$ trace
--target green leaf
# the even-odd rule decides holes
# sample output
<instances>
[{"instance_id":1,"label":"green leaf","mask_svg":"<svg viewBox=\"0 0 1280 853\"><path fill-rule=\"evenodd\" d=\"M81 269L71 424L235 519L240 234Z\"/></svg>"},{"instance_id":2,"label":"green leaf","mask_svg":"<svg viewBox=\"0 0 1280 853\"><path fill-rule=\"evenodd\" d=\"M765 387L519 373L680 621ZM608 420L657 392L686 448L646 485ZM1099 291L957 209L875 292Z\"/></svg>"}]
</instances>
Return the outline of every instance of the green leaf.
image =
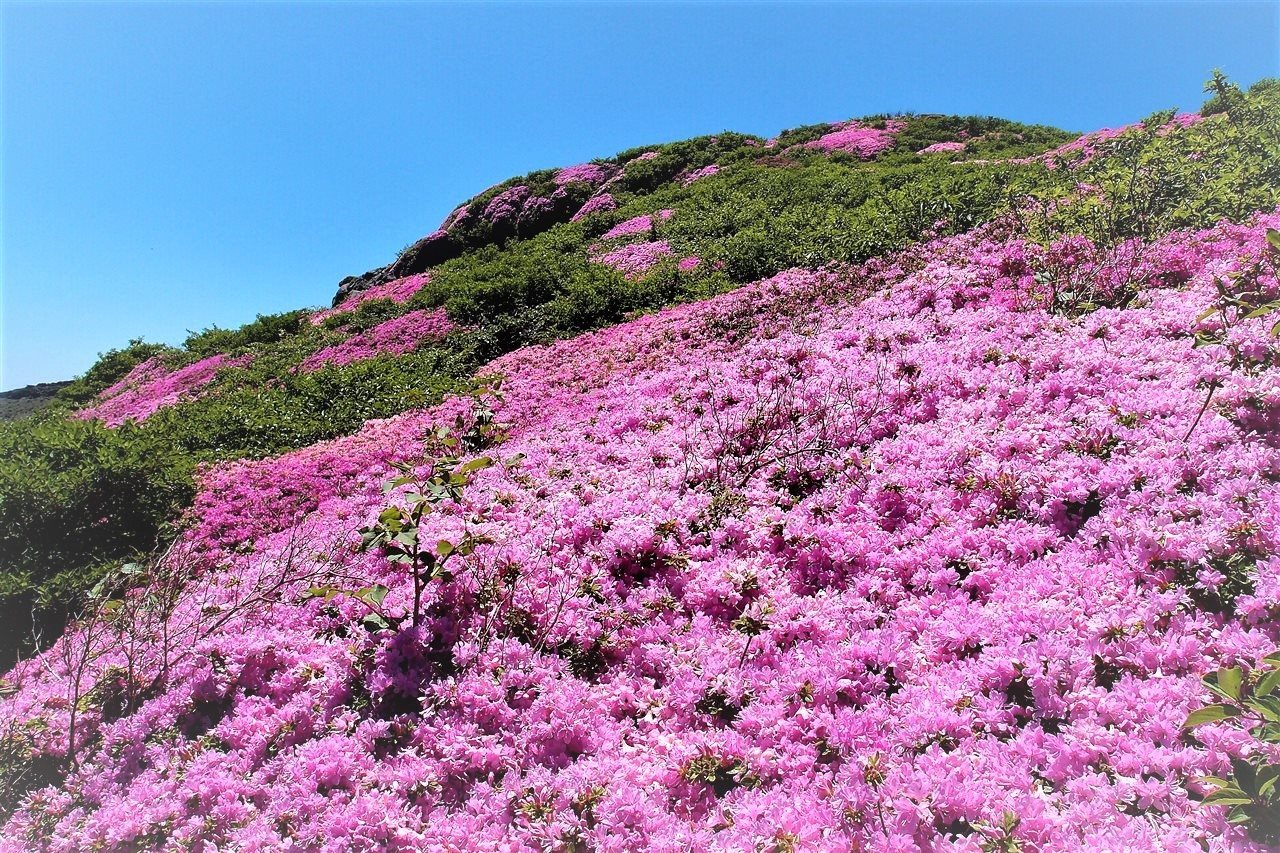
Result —
<instances>
[{"instance_id":1,"label":"green leaf","mask_svg":"<svg viewBox=\"0 0 1280 853\"><path fill-rule=\"evenodd\" d=\"M344 592L340 589L332 586L312 586L302 594L302 599L321 598L327 602Z\"/></svg>"},{"instance_id":2,"label":"green leaf","mask_svg":"<svg viewBox=\"0 0 1280 853\"><path fill-rule=\"evenodd\" d=\"M1219 311L1219 307L1215 305L1204 310L1201 314L1197 315L1193 322L1197 324L1207 319Z\"/></svg>"},{"instance_id":3,"label":"green leaf","mask_svg":"<svg viewBox=\"0 0 1280 853\"><path fill-rule=\"evenodd\" d=\"M1245 315L1243 319L1251 319L1267 315L1275 311L1280 308L1280 301L1273 301L1257 308Z\"/></svg>"},{"instance_id":4,"label":"green leaf","mask_svg":"<svg viewBox=\"0 0 1280 853\"><path fill-rule=\"evenodd\" d=\"M458 467L457 472L464 475L491 467L494 463L490 457L478 457Z\"/></svg>"},{"instance_id":5,"label":"green leaf","mask_svg":"<svg viewBox=\"0 0 1280 853\"><path fill-rule=\"evenodd\" d=\"M1214 704L1198 709L1190 714L1184 724L1185 729L1238 716L1241 714L1240 710L1233 706L1222 704Z\"/></svg>"},{"instance_id":6,"label":"green leaf","mask_svg":"<svg viewBox=\"0 0 1280 853\"><path fill-rule=\"evenodd\" d=\"M1209 795L1202 801L1206 804L1233 805L1239 804L1244 805L1251 804L1254 800L1237 787L1233 786L1228 786Z\"/></svg>"},{"instance_id":7,"label":"green leaf","mask_svg":"<svg viewBox=\"0 0 1280 853\"><path fill-rule=\"evenodd\" d=\"M1215 673L1211 673L1203 679L1203 683L1211 690L1231 700L1239 700L1240 692L1243 681L1243 672L1238 666L1219 670Z\"/></svg>"},{"instance_id":8,"label":"green leaf","mask_svg":"<svg viewBox=\"0 0 1280 853\"><path fill-rule=\"evenodd\" d=\"M1280 779L1280 765L1269 765L1259 769L1257 776L1258 790L1260 795L1265 799L1275 787L1278 779Z\"/></svg>"},{"instance_id":9,"label":"green leaf","mask_svg":"<svg viewBox=\"0 0 1280 853\"><path fill-rule=\"evenodd\" d=\"M1280 231L1268 228L1266 233L1267 241L1273 249L1280 251Z\"/></svg>"},{"instance_id":10,"label":"green leaf","mask_svg":"<svg viewBox=\"0 0 1280 853\"><path fill-rule=\"evenodd\" d=\"M451 554L456 550L454 544L447 540L439 540L436 545L436 553L442 558L448 557Z\"/></svg>"},{"instance_id":11,"label":"green leaf","mask_svg":"<svg viewBox=\"0 0 1280 853\"><path fill-rule=\"evenodd\" d=\"M1280 649L1263 657L1262 662L1274 666L1280 667Z\"/></svg>"},{"instance_id":12,"label":"green leaf","mask_svg":"<svg viewBox=\"0 0 1280 853\"><path fill-rule=\"evenodd\" d=\"M1280 668L1264 674L1254 689L1254 695L1258 697L1263 697L1268 695L1274 691L1280 684Z\"/></svg>"},{"instance_id":13,"label":"green leaf","mask_svg":"<svg viewBox=\"0 0 1280 853\"><path fill-rule=\"evenodd\" d=\"M374 584L358 591L355 595L355 597L367 603L370 603L376 606L382 604L389 590L386 586L379 584Z\"/></svg>"},{"instance_id":14,"label":"green leaf","mask_svg":"<svg viewBox=\"0 0 1280 853\"><path fill-rule=\"evenodd\" d=\"M1264 719L1274 723L1280 723L1280 697L1273 696L1255 697L1244 702L1248 707L1261 715Z\"/></svg>"},{"instance_id":15,"label":"green leaf","mask_svg":"<svg viewBox=\"0 0 1280 853\"><path fill-rule=\"evenodd\" d=\"M391 627L386 619L377 613L369 613L364 616L361 621L369 630L385 629Z\"/></svg>"}]
</instances>

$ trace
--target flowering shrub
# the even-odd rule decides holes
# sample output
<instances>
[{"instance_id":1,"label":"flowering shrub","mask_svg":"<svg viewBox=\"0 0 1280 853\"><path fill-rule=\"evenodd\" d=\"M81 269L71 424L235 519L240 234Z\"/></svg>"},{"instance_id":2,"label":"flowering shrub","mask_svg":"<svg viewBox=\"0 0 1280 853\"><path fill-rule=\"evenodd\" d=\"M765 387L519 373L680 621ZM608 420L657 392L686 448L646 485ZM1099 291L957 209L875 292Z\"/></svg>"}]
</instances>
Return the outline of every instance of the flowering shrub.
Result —
<instances>
[{"instance_id":1,"label":"flowering shrub","mask_svg":"<svg viewBox=\"0 0 1280 853\"><path fill-rule=\"evenodd\" d=\"M122 379L101 392L94 405L77 411L76 417L102 420L107 426L116 427L127 421L142 422L160 409L197 395L201 389L212 381L220 369L244 366L250 359L249 355L233 358L220 354L216 354L175 370L169 369L159 357L153 357L140 363Z\"/></svg>"},{"instance_id":2,"label":"flowering shrub","mask_svg":"<svg viewBox=\"0 0 1280 853\"><path fill-rule=\"evenodd\" d=\"M649 270L663 258L671 255L672 251L667 241L661 240L624 245L609 251L593 256L592 260L623 272L629 278L639 277Z\"/></svg>"},{"instance_id":3,"label":"flowering shrub","mask_svg":"<svg viewBox=\"0 0 1280 853\"><path fill-rule=\"evenodd\" d=\"M531 193L528 187L523 185L517 185L500 193L488 202L483 213L485 218L492 222L514 218L522 212L525 204L531 198Z\"/></svg>"},{"instance_id":4,"label":"flowering shrub","mask_svg":"<svg viewBox=\"0 0 1280 853\"><path fill-rule=\"evenodd\" d=\"M592 163L586 163L575 166L563 168L557 171L554 177L554 182L558 185L563 185L575 182L582 182L595 186L602 184L616 172L616 168Z\"/></svg>"},{"instance_id":5,"label":"flowering shrub","mask_svg":"<svg viewBox=\"0 0 1280 853\"><path fill-rule=\"evenodd\" d=\"M669 209L662 209L651 215L642 215L623 221L602 235L602 239L613 239L621 237L650 232L654 226L654 217L663 220L669 219L675 211Z\"/></svg>"},{"instance_id":6,"label":"flowering shrub","mask_svg":"<svg viewBox=\"0 0 1280 853\"><path fill-rule=\"evenodd\" d=\"M372 328L354 335L339 343L324 348L314 353L302 362L300 370L313 371L327 364L342 365L371 358L381 354L402 354L412 351L425 341L441 338L455 328L443 309L413 311L386 321Z\"/></svg>"},{"instance_id":7,"label":"flowering shrub","mask_svg":"<svg viewBox=\"0 0 1280 853\"><path fill-rule=\"evenodd\" d=\"M868 127L855 120L836 125L835 129L812 141L805 144L806 148L830 152L837 151L853 154L863 159L870 159L893 145L896 134L905 127L905 123L897 120L886 121L884 128L880 129Z\"/></svg>"},{"instance_id":8,"label":"flowering shrub","mask_svg":"<svg viewBox=\"0 0 1280 853\"><path fill-rule=\"evenodd\" d=\"M966 146L965 142L954 141L949 142L940 142L932 144L918 151L919 154L958 152L965 150Z\"/></svg>"},{"instance_id":9,"label":"flowering shrub","mask_svg":"<svg viewBox=\"0 0 1280 853\"><path fill-rule=\"evenodd\" d=\"M356 292L333 308L315 312L311 315L310 320L313 325L321 325L328 318L344 312L349 312L370 301L381 299L387 299L397 303L403 303L419 291L430 281L430 273L423 273L397 279Z\"/></svg>"},{"instance_id":10,"label":"flowering shrub","mask_svg":"<svg viewBox=\"0 0 1280 853\"><path fill-rule=\"evenodd\" d=\"M576 221L594 212L612 210L617 207L617 203L612 195L606 192L593 197L586 202L571 219L571 221Z\"/></svg>"},{"instance_id":11,"label":"flowering shrub","mask_svg":"<svg viewBox=\"0 0 1280 853\"><path fill-rule=\"evenodd\" d=\"M719 171L719 165L712 164L695 170L685 176L681 181L682 185L687 186L702 178L717 174Z\"/></svg>"},{"instance_id":12,"label":"flowering shrub","mask_svg":"<svg viewBox=\"0 0 1280 853\"><path fill-rule=\"evenodd\" d=\"M1116 849L1259 848L1221 805L1198 803L1197 778L1225 775L1260 747L1232 720L1206 721L1187 736L1182 723L1207 697L1199 679L1225 664L1258 668L1280 631L1280 431L1280 367L1269 318L1233 318L1228 343L1194 341L1217 322L1218 283L1232 276L1272 299L1279 294L1265 239L1280 213L1248 223L1171 234L1144 247L1136 271L1080 244L1041 249L994 227L944 238L848 269L784 273L729 294L497 360L486 369L508 377L495 412L508 431L460 491L445 493L414 521L416 542L473 542L474 550L419 590L386 553L359 549L360 532L418 504L437 468L419 462L440 434L467 435L477 404L465 398L379 422L320 447L209 471L183 540L188 582L161 632L140 634L135 650L103 644L79 667L91 635L73 632L8 676L0 723L14 749L63 768L23 797L2 830L10 846L60 849L162 846L358 849ZM1083 264L1136 290L1135 297L1079 315L1049 311L1049 280ZM395 628L368 625L362 597L315 594L317 571L357 580ZM382 493L398 464L416 473ZM1200 418L1207 381L1221 389Z\"/></svg>"}]
</instances>

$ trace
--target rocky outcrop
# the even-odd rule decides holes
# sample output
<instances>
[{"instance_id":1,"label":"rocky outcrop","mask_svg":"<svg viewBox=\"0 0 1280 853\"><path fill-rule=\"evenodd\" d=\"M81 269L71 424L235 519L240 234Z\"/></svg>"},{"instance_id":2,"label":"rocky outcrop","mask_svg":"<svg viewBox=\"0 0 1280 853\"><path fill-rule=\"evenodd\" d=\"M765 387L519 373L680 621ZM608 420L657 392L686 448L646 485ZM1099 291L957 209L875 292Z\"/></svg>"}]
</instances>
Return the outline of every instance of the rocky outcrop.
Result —
<instances>
[{"instance_id":1,"label":"rocky outcrop","mask_svg":"<svg viewBox=\"0 0 1280 853\"><path fill-rule=\"evenodd\" d=\"M68 385L69 381L38 383L0 393L0 420L12 420L32 413L47 405L62 388Z\"/></svg>"}]
</instances>

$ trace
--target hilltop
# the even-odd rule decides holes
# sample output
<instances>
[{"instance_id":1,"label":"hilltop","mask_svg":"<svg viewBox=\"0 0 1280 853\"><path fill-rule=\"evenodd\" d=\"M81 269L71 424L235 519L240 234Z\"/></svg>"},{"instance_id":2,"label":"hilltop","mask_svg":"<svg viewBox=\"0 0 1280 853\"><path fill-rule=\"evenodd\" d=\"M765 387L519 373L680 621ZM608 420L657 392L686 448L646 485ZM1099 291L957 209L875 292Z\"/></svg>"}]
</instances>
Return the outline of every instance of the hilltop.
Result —
<instances>
[{"instance_id":1,"label":"hilltop","mask_svg":"<svg viewBox=\"0 0 1280 853\"><path fill-rule=\"evenodd\" d=\"M1280 658L1280 390L1275 331L1280 317L1280 86L1267 80L1244 92L1217 76L1204 108L1081 135L989 118L882 115L786 131L768 140L729 132L518 177L469 199L388 265L342 280L331 304L195 334L180 349L135 342L106 356L37 413L0 425L0 592L10 615L37 606L45 647L0 683L0 843L12 849L266 848L367 849L1132 849L1273 846Z\"/></svg>"}]
</instances>

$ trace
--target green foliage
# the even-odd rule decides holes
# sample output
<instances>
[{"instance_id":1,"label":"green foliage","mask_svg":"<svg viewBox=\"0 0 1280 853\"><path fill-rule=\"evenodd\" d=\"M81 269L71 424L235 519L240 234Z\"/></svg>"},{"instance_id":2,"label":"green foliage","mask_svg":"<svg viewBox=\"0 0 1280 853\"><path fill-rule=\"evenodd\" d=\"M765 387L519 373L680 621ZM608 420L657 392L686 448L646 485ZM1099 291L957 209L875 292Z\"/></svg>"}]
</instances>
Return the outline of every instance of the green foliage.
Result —
<instances>
[{"instance_id":1,"label":"green foliage","mask_svg":"<svg viewBox=\"0 0 1280 853\"><path fill-rule=\"evenodd\" d=\"M195 459L156 432L127 425L116 429L50 412L20 421L0 424L0 584L0 622L5 649L14 649L31 626L32 615L56 625L67 615L66 606L99 578L110 561L156 548L175 509L191 501Z\"/></svg>"},{"instance_id":2,"label":"green foliage","mask_svg":"<svg viewBox=\"0 0 1280 853\"><path fill-rule=\"evenodd\" d=\"M1226 723L1248 732L1255 742L1250 755L1232 760L1232 771L1229 777L1205 777L1200 781L1214 789L1202 798L1205 804L1227 806L1228 822L1244 825L1255 842L1269 845L1280 843L1280 765L1269 761L1265 749L1280 746L1280 650L1264 657L1261 669L1249 670L1238 667L1223 668L1206 676L1202 682L1220 701L1192 711L1184 725L1188 730L1211 723Z\"/></svg>"},{"instance_id":3,"label":"green foliage","mask_svg":"<svg viewBox=\"0 0 1280 853\"><path fill-rule=\"evenodd\" d=\"M135 366L151 357L159 355L176 355L178 351L164 345L148 343L137 337L129 341L126 347L109 351L100 355L97 362L83 375L61 390L58 395L59 399L73 405L82 405L88 403L97 394L126 376Z\"/></svg>"},{"instance_id":4,"label":"green foliage","mask_svg":"<svg viewBox=\"0 0 1280 853\"><path fill-rule=\"evenodd\" d=\"M1043 125L1028 126L996 117L964 117L933 115L912 116L905 130L895 138L894 152L913 153L939 142L964 142L966 146L963 157L968 158L1015 158L1031 155L1062 144L1074 138L1078 135Z\"/></svg>"},{"instance_id":5,"label":"green foliage","mask_svg":"<svg viewBox=\"0 0 1280 853\"><path fill-rule=\"evenodd\" d=\"M274 343L297 333L310 312L302 309L273 315L258 315L255 320L235 330L225 330L215 326L198 333L190 333L184 343L184 348L194 361L217 353L231 353L251 345Z\"/></svg>"},{"instance_id":6,"label":"green foliage","mask_svg":"<svg viewBox=\"0 0 1280 853\"><path fill-rule=\"evenodd\" d=\"M458 540L441 539L434 542L422 540L422 524L436 506L446 501L457 502L473 474L495 464L492 458L483 455L465 461L456 454L471 448L487 446L498 438L502 428L493 422L493 411L482 398L477 403L476 417L468 427L460 420L454 432L442 426L431 439L441 453L427 463L425 472L419 472L413 464L399 464L400 475L384 484L385 493L408 485L409 489L403 496L409 505L391 504L382 510L376 522L361 530L363 550L378 549L390 562L400 565L411 576L414 586L411 624L415 629L421 623L423 594L432 582L451 580L453 561L471 555L476 547L490 540L466 527ZM375 611L383 626L389 624L386 615ZM356 594L368 604L367 595Z\"/></svg>"},{"instance_id":7,"label":"green foliage","mask_svg":"<svg viewBox=\"0 0 1280 853\"><path fill-rule=\"evenodd\" d=\"M1221 219L1239 221L1254 211L1272 209L1280 199L1280 89L1259 84L1246 93L1228 87L1230 108L1215 114L1200 124L1171 133L1161 126L1172 115L1171 110L1151 116L1140 126L1098 146L1101 153L1085 161L1067 161L1048 177L1045 188L1032 194L1043 204L1040 215L1031 217L1032 232L1047 242L1053 235L1082 234L1104 247L1132 238L1148 239L1171 229L1205 227ZM1093 186L1096 192L1076 193L1074 183Z\"/></svg>"}]
</instances>

